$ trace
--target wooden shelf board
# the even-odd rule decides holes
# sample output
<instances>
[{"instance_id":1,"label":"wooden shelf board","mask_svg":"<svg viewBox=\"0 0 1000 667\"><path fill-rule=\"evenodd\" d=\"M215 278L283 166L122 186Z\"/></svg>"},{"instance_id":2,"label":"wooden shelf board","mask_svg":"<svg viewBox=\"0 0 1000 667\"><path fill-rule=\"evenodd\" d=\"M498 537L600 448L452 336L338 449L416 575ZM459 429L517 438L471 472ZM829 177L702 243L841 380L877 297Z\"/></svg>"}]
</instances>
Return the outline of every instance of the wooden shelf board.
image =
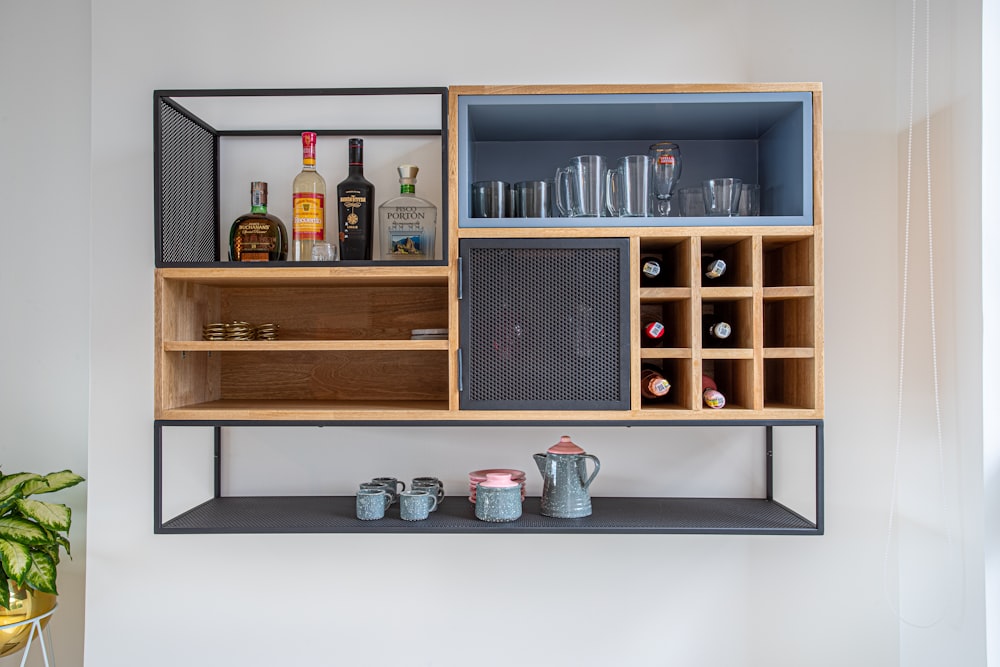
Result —
<instances>
[{"instance_id":1,"label":"wooden shelf board","mask_svg":"<svg viewBox=\"0 0 1000 667\"><path fill-rule=\"evenodd\" d=\"M158 277L169 280L177 280L206 285L248 287L279 287L321 285L388 285L399 284L409 286L447 286L450 270L448 266L402 266L298 267L247 267L224 265L219 267L201 268L160 268L156 270Z\"/></svg>"},{"instance_id":2,"label":"wooden shelf board","mask_svg":"<svg viewBox=\"0 0 1000 667\"><path fill-rule=\"evenodd\" d=\"M735 359L753 359L753 349L749 348L702 348L701 355L703 359L714 359L718 360Z\"/></svg>"},{"instance_id":3,"label":"wooden shelf board","mask_svg":"<svg viewBox=\"0 0 1000 667\"><path fill-rule=\"evenodd\" d=\"M821 534L817 526L779 503L757 498L648 498L592 497L593 514L587 518L559 519L541 515L539 498L525 498L521 517L513 522L493 523L476 520L474 506L466 496L448 496L426 520L415 522L400 520L398 504L391 506L382 520L360 521L355 517L355 498L351 496L272 496L268 497L223 497L210 500L163 523L156 532L182 534L215 533L445 533L652 533L789 534Z\"/></svg>"},{"instance_id":4,"label":"wooden shelf board","mask_svg":"<svg viewBox=\"0 0 1000 667\"><path fill-rule=\"evenodd\" d=\"M500 422L548 423L597 422L622 423L652 421L728 421L800 419L817 419L822 417L817 411L797 406L768 404L759 412L734 403L720 410L705 409L691 410L672 403L645 405L636 410L609 410L593 411L569 410L449 410L448 401L332 401L310 400L244 400L222 399L157 411L155 418L162 421L245 421L250 422L289 421L320 422L380 421L443 422L457 423Z\"/></svg>"},{"instance_id":5,"label":"wooden shelf board","mask_svg":"<svg viewBox=\"0 0 1000 667\"><path fill-rule=\"evenodd\" d=\"M773 359L787 358L792 359L811 358L815 357L815 349L810 347L787 347L779 348L765 347L763 350L763 357Z\"/></svg>"},{"instance_id":6,"label":"wooden shelf board","mask_svg":"<svg viewBox=\"0 0 1000 667\"><path fill-rule=\"evenodd\" d=\"M753 288L748 286L737 286L733 287L701 287L701 297L702 301L726 301L752 298L753 294Z\"/></svg>"},{"instance_id":7,"label":"wooden shelf board","mask_svg":"<svg viewBox=\"0 0 1000 667\"><path fill-rule=\"evenodd\" d=\"M639 293L640 300L645 303L667 302L680 301L691 298L692 291L690 287L668 287L664 288L640 288Z\"/></svg>"},{"instance_id":8,"label":"wooden shelf board","mask_svg":"<svg viewBox=\"0 0 1000 667\"><path fill-rule=\"evenodd\" d=\"M645 359L665 359L669 358L684 359L688 359L692 358L692 352L690 348L641 348L640 358Z\"/></svg>"},{"instance_id":9,"label":"wooden shelf board","mask_svg":"<svg viewBox=\"0 0 1000 667\"><path fill-rule=\"evenodd\" d=\"M377 350L400 351L448 351L449 340L421 340L417 341L401 339L399 340L306 340L290 341L281 340L275 341L167 341L162 345L166 352L258 352L297 351L373 351Z\"/></svg>"},{"instance_id":10,"label":"wooden shelf board","mask_svg":"<svg viewBox=\"0 0 1000 667\"><path fill-rule=\"evenodd\" d=\"M815 295L815 288L811 286L783 286L779 287L763 287L762 294L764 300L780 300L811 297Z\"/></svg>"}]
</instances>

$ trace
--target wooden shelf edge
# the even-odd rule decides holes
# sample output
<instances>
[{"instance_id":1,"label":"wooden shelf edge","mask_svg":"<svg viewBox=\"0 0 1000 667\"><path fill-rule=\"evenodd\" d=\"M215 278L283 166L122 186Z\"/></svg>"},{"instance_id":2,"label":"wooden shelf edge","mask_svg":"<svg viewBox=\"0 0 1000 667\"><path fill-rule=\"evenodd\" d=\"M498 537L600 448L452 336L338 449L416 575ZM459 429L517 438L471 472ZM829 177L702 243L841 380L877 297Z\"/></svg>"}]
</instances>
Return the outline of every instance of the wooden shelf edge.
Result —
<instances>
[{"instance_id":1,"label":"wooden shelf edge","mask_svg":"<svg viewBox=\"0 0 1000 667\"><path fill-rule=\"evenodd\" d=\"M647 422L702 422L791 421L820 419L823 415L816 410L800 406L770 405L759 411L730 405L720 410L703 409L691 410L671 404L645 406L635 410L572 411L568 410L507 411L503 410L449 410L447 401L413 401L356 403L324 401L234 401L220 400L202 404L155 410L154 418L159 421L252 422L256 423L300 421L305 422L386 422L444 422L456 424L499 423L584 423L641 424Z\"/></svg>"},{"instance_id":2,"label":"wooden shelf edge","mask_svg":"<svg viewBox=\"0 0 1000 667\"><path fill-rule=\"evenodd\" d=\"M424 340L416 341L402 339L398 340L348 340L324 341L164 341L163 350L167 352L271 352L296 351L447 351L449 347L449 340Z\"/></svg>"}]
</instances>

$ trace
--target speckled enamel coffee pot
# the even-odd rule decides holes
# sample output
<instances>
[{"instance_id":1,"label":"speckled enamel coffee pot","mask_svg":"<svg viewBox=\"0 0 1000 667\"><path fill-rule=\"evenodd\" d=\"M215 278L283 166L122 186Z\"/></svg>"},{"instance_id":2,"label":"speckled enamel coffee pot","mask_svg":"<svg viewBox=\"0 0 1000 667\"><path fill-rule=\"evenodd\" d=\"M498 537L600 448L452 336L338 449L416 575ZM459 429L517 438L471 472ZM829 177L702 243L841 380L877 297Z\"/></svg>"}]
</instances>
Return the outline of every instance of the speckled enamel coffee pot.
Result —
<instances>
[{"instance_id":1,"label":"speckled enamel coffee pot","mask_svg":"<svg viewBox=\"0 0 1000 667\"><path fill-rule=\"evenodd\" d=\"M573 443L568 436L562 436L559 443L549 448L545 454L534 454L534 459L543 478L543 486L540 511L542 515L558 518L577 518L589 516L592 512L592 505L588 489L600 468L599 460ZM586 463L588 459L593 461L594 468L588 477Z\"/></svg>"}]
</instances>

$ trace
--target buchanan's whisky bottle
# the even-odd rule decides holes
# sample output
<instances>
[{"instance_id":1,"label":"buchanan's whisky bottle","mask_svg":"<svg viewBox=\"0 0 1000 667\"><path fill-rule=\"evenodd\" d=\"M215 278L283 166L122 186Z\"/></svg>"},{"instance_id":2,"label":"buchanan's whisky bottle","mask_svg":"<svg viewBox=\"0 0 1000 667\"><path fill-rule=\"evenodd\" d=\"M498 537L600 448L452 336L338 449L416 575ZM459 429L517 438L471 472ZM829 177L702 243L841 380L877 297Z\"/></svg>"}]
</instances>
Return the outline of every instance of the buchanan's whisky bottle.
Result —
<instances>
[{"instance_id":1,"label":"buchanan's whisky bottle","mask_svg":"<svg viewBox=\"0 0 1000 667\"><path fill-rule=\"evenodd\" d=\"M372 260L373 242L374 185L363 176L363 140L359 138L349 138L349 150L348 177L337 185L337 203L340 249L341 260Z\"/></svg>"},{"instance_id":2,"label":"buchanan's whisky bottle","mask_svg":"<svg viewBox=\"0 0 1000 667\"><path fill-rule=\"evenodd\" d=\"M435 244L437 217L437 208L431 203L415 195L415 183L419 168L414 165L399 165L398 170L401 194L379 205L379 218L380 254L383 260L405 259L410 260L427 260L436 259Z\"/></svg>"},{"instance_id":3,"label":"buchanan's whisky bottle","mask_svg":"<svg viewBox=\"0 0 1000 667\"><path fill-rule=\"evenodd\" d=\"M316 146L317 136L315 132L302 132L303 159L301 172L295 177L292 186L293 208L292 235L293 243L292 257L293 261L310 261L312 247L316 242L325 240L326 231L325 210L326 182L316 169Z\"/></svg>"},{"instance_id":4,"label":"buchanan's whisky bottle","mask_svg":"<svg viewBox=\"0 0 1000 667\"><path fill-rule=\"evenodd\" d=\"M232 224L229 239L229 260L241 262L272 261L282 261L287 259L288 240L286 228L281 220L267 212L267 182L251 182L251 211L237 218Z\"/></svg>"}]
</instances>

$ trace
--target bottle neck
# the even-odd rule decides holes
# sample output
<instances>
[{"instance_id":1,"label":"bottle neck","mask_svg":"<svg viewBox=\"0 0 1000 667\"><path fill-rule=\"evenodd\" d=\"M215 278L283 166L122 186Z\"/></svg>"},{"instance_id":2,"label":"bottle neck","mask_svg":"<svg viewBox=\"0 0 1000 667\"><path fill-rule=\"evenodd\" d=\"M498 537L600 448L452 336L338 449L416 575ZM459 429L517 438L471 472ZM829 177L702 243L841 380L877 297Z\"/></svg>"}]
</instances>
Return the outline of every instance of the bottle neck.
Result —
<instances>
[{"instance_id":1,"label":"bottle neck","mask_svg":"<svg viewBox=\"0 0 1000 667\"><path fill-rule=\"evenodd\" d=\"M359 142L351 142L349 145L349 159L348 166L350 175L363 175L363 145Z\"/></svg>"},{"instance_id":2,"label":"bottle neck","mask_svg":"<svg viewBox=\"0 0 1000 667\"><path fill-rule=\"evenodd\" d=\"M251 213L258 214L267 214L267 207L266 203L262 204L253 204L251 207Z\"/></svg>"},{"instance_id":3,"label":"bottle neck","mask_svg":"<svg viewBox=\"0 0 1000 667\"><path fill-rule=\"evenodd\" d=\"M400 194L415 194L415 184L404 184L406 183L400 185Z\"/></svg>"}]
</instances>

